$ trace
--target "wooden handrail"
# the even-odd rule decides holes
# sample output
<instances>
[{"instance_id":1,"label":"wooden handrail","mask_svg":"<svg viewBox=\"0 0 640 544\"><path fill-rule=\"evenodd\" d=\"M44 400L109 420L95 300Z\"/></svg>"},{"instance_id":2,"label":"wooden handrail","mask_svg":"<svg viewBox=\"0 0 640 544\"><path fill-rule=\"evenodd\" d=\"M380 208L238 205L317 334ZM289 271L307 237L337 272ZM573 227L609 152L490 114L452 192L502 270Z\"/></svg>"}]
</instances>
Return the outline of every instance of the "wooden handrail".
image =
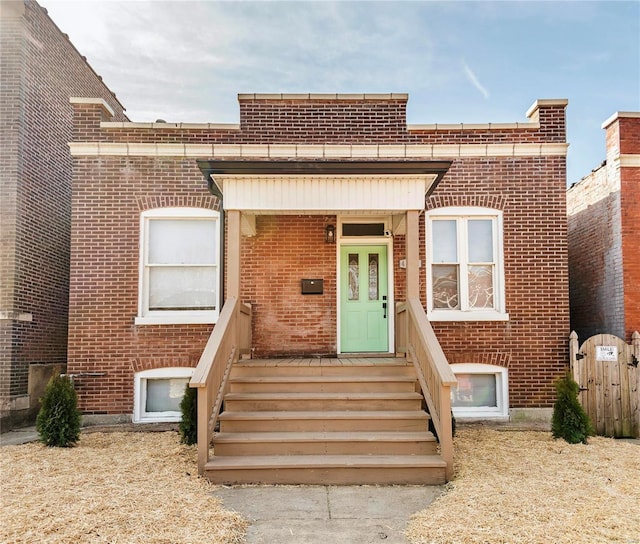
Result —
<instances>
[{"instance_id":1,"label":"wooden handrail","mask_svg":"<svg viewBox=\"0 0 640 544\"><path fill-rule=\"evenodd\" d=\"M240 303L236 297L230 297L225 303L221 311L217 322L208 340L189 384L193 388L198 388L197 408L198 412L197 430L198 440L198 469L201 475L209 458L209 447L222 403L232 365L238 360L241 351L249 349L251 340L251 306Z\"/></svg>"},{"instance_id":2,"label":"wooden handrail","mask_svg":"<svg viewBox=\"0 0 640 544\"><path fill-rule=\"evenodd\" d=\"M429 409L431 418L440 443L441 455L447 465L446 472L446 480L450 480L453 474L453 440L451 414L451 387L457 385L457 381L451 369L423 308L418 298L412 298L406 302L397 304L397 322L398 351L403 351L407 354L407 358L413 363L421 388Z\"/></svg>"}]
</instances>

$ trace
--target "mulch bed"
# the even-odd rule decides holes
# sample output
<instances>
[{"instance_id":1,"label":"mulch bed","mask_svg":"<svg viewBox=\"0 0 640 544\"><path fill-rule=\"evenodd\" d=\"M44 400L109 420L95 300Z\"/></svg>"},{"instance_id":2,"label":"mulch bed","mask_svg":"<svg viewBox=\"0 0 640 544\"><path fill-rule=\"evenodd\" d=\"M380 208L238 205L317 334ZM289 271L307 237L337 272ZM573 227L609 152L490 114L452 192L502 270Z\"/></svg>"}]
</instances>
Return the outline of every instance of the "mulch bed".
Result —
<instances>
[{"instance_id":1,"label":"mulch bed","mask_svg":"<svg viewBox=\"0 0 640 544\"><path fill-rule=\"evenodd\" d=\"M176 432L131 433L115 432L84 432L77 447L68 449L48 448L38 443L0 448L0 541L8 543L243 543L247 522L237 513L227 511L212 494L213 486L197 475L195 447L181 445ZM578 544L609 543L640 544L640 447L636 444L598 437L591 438L588 445L572 445L551 438L550 432L510 430L476 426L457 430L455 478L446 486L446 493L428 508L411 517L406 534L411 544L538 544Z\"/></svg>"},{"instance_id":2,"label":"mulch bed","mask_svg":"<svg viewBox=\"0 0 640 544\"><path fill-rule=\"evenodd\" d=\"M95 432L83 435L75 448L48 448L38 443L0 448L1 491L0 496L0 542L12 543L238 543L243 542L247 523L240 515L223 509L219 501L211 495L212 485L197 475L196 448L181 445L176 432L132 433L114 432L106 433Z\"/></svg>"},{"instance_id":3,"label":"mulch bed","mask_svg":"<svg viewBox=\"0 0 640 544\"><path fill-rule=\"evenodd\" d=\"M455 477L447 486L447 492L427 509L413 516L409 523L407 536L412 544L469 544L473 543L546 544L597 544L611 543L640 544L640 448L637 444L599 437L590 438L587 445L571 445L561 440L554 440L549 432L515 431L477 427L460 429L455 440Z\"/></svg>"}]
</instances>

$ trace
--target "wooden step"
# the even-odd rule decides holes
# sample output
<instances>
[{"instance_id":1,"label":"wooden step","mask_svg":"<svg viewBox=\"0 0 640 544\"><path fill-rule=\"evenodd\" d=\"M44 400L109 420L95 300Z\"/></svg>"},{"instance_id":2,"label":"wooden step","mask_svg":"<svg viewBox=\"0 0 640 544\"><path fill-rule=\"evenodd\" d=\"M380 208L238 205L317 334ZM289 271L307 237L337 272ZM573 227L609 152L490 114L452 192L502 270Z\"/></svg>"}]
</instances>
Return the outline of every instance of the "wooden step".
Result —
<instances>
[{"instance_id":1,"label":"wooden step","mask_svg":"<svg viewBox=\"0 0 640 544\"><path fill-rule=\"evenodd\" d=\"M215 484L245 484L250 483L273 484L355 485L372 484L389 485L393 484L406 485L436 485L445 483L445 463L438 455L287 455L283 456L243 456L215 457L205 465L205 476Z\"/></svg>"},{"instance_id":2,"label":"wooden step","mask_svg":"<svg viewBox=\"0 0 640 544\"><path fill-rule=\"evenodd\" d=\"M429 416L424 411L418 410L404 411L400 410L390 411L330 411L270 411L240 412L226 411L220 414L219 419L221 432L316 432L365 431L372 432L376 431L423 432L428 430Z\"/></svg>"},{"instance_id":3,"label":"wooden step","mask_svg":"<svg viewBox=\"0 0 640 544\"><path fill-rule=\"evenodd\" d=\"M407 392L387 393L383 392L365 393L320 393L311 392L307 393L228 393L225 397L225 410L236 411L277 411L292 410L296 411L315 410L418 410L422 407L422 396L415 392Z\"/></svg>"},{"instance_id":4,"label":"wooden step","mask_svg":"<svg viewBox=\"0 0 640 544\"><path fill-rule=\"evenodd\" d=\"M262 393L273 392L329 392L333 393L344 392L415 392L416 379L410 376L300 376L270 376L248 377L236 377L229 380L230 392L258 392Z\"/></svg>"},{"instance_id":5,"label":"wooden step","mask_svg":"<svg viewBox=\"0 0 640 544\"><path fill-rule=\"evenodd\" d=\"M433 455L437 453L436 439L431 432L255 432L251 433L218 433L214 438L214 456L279 455L318 455L323 454L340 455Z\"/></svg>"},{"instance_id":6,"label":"wooden step","mask_svg":"<svg viewBox=\"0 0 640 544\"><path fill-rule=\"evenodd\" d=\"M412 364L407 363L405 359L389 359L396 362L388 362L381 364L344 365L340 366L314 364L298 365L268 361L253 360L234 364L231 373L231 377L286 376L388 376L392 377L407 376L415 378L415 372Z\"/></svg>"}]
</instances>

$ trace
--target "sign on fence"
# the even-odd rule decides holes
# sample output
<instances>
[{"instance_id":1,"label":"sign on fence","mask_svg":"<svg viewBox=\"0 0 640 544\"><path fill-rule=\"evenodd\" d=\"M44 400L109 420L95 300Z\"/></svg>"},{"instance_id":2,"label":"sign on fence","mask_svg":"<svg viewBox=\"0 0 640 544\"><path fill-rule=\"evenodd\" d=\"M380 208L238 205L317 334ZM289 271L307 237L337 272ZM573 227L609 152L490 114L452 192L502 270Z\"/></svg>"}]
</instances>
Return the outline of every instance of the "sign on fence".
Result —
<instances>
[{"instance_id":1,"label":"sign on fence","mask_svg":"<svg viewBox=\"0 0 640 544\"><path fill-rule=\"evenodd\" d=\"M596 350L596 361L617 361L618 353L617 346L595 346Z\"/></svg>"},{"instance_id":2,"label":"sign on fence","mask_svg":"<svg viewBox=\"0 0 640 544\"><path fill-rule=\"evenodd\" d=\"M595 335L588 339L579 347L577 334L573 331L570 336L570 359L573 376L580 388L580 402L590 418L598 435L617 437L640 437L640 370L637 363L640 358L640 333L634 332L631 346L617 336L605 334Z\"/></svg>"}]
</instances>

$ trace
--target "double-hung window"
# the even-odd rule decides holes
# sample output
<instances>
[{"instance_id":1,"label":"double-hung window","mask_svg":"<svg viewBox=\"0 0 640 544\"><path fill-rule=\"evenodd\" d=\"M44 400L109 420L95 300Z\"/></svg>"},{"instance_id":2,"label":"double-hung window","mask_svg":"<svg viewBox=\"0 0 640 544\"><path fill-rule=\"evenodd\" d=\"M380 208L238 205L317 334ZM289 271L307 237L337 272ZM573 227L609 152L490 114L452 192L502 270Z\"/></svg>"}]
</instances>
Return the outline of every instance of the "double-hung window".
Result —
<instances>
[{"instance_id":1,"label":"double-hung window","mask_svg":"<svg viewBox=\"0 0 640 544\"><path fill-rule=\"evenodd\" d=\"M136 324L215 323L219 312L220 224L218 211L195 208L164 208L145 211L141 215L139 306Z\"/></svg>"},{"instance_id":2,"label":"double-hung window","mask_svg":"<svg viewBox=\"0 0 640 544\"><path fill-rule=\"evenodd\" d=\"M508 320L508 315L505 310L502 234L502 212L490 209L470 207L466 208L442 208L427 213L426 227L427 253L428 262L427 277L428 290L427 294L428 316L433 321L476 320Z\"/></svg>"}]
</instances>

